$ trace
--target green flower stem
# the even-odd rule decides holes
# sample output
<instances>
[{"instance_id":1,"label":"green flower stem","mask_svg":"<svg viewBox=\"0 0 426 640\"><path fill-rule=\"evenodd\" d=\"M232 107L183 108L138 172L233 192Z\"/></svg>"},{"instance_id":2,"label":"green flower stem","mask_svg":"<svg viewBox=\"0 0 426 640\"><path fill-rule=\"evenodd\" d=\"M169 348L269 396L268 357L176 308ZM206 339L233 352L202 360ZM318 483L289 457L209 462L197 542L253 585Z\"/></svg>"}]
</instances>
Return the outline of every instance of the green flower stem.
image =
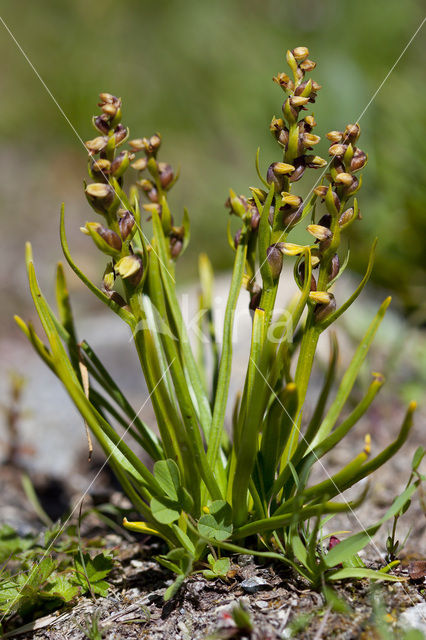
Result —
<instances>
[{"instance_id":1,"label":"green flower stem","mask_svg":"<svg viewBox=\"0 0 426 640\"><path fill-rule=\"evenodd\" d=\"M253 324L252 343L247 378L247 406L244 423L240 434L238 448L236 452L236 464L235 473L232 479L232 503L235 522L240 526L247 516L247 492L258 448L258 438L264 412L267 404L268 390L265 378L262 372L266 364L262 360L264 355L262 347L264 340L265 324L266 320L264 311L256 308Z\"/></svg>"},{"instance_id":2,"label":"green flower stem","mask_svg":"<svg viewBox=\"0 0 426 640\"><path fill-rule=\"evenodd\" d=\"M154 409L166 457L176 459L180 467L182 466L182 455L179 444L179 439L176 434L181 432L180 418L173 402L168 393L166 382L161 377L163 373L157 359L155 349L155 342L147 326L143 306L136 294L132 300L133 310L137 315L140 329L134 335L134 341Z\"/></svg>"},{"instance_id":3,"label":"green flower stem","mask_svg":"<svg viewBox=\"0 0 426 640\"><path fill-rule=\"evenodd\" d=\"M195 464L213 499L219 499L221 494L211 471L207 464L205 451L198 426L197 419L181 365L176 343L171 336L164 332L160 332L161 339L169 365L174 384L176 394L187 433L187 440L190 456L182 470L183 475L187 478L188 486L192 485L192 491L199 493L199 481L191 467L191 459ZM160 289L161 281L159 271L159 263L154 254L150 262L149 277L151 285L150 290L156 289L155 295L152 300L161 316L166 318L166 305Z\"/></svg>"},{"instance_id":4,"label":"green flower stem","mask_svg":"<svg viewBox=\"0 0 426 640\"><path fill-rule=\"evenodd\" d=\"M247 249L247 242L242 242L237 248L229 294L224 319L223 337L216 396L215 396L212 422L210 434L208 439L207 460L210 469L220 474L216 476L223 492L225 491L225 477L221 470L223 468L220 460L219 451L223 433L226 407L228 396L232 362L232 339L235 310L243 280Z\"/></svg>"},{"instance_id":5,"label":"green flower stem","mask_svg":"<svg viewBox=\"0 0 426 640\"><path fill-rule=\"evenodd\" d=\"M219 489L211 471L206 465L205 453L195 416L192 412L192 404L189 404L188 395L182 395L179 399L183 406L182 415L186 430L182 428L180 419L176 414L173 418L170 414L165 416L167 421L169 438L173 441L179 457L179 465L188 483L195 504L199 510L200 498L200 484L195 474L190 472L194 464L214 499L219 499L221 495ZM139 330L135 337L135 343L141 360L142 366L146 368L147 380L150 378L146 355L148 352L150 361L154 360L155 349L153 344L150 349L146 349L147 345L142 343L140 336L146 333L146 330ZM140 300L139 294L135 293L130 298L130 304L134 314L141 326L146 326L146 318ZM175 365L179 365L179 361L175 359L170 365L170 369L174 367L174 375L180 387L185 388L182 380L183 374ZM167 398L167 388L162 384L163 396ZM153 389L161 377L161 373L152 387L149 383L149 388ZM168 456L174 459L176 455ZM168 403L171 407L170 400Z\"/></svg>"},{"instance_id":6,"label":"green flower stem","mask_svg":"<svg viewBox=\"0 0 426 640\"><path fill-rule=\"evenodd\" d=\"M175 291L175 284L172 279L170 271L172 264L168 256L164 234L158 214L154 211L153 218L154 235L158 244L158 250L160 262L160 270L166 298L178 334L179 344L183 358L185 371L188 373L189 382L194 390L193 397L197 401L200 420L205 436L208 440L212 418L209 400L202 383L202 379L193 355Z\"/></svg>"},{"instance_id":7,"label":"green flower stem","mask_svg":"<svg viewBox=\"0 0 426 640\"><path fill-rule=\"evenodd\" d=\"M267 328L271 321L275 305L278 288L278 279L271 288L263 288L259 306L265 313L265 324Z\"/></svg>"},{"instance_id":8,"label":"green flower stem","mask_svg":"<svg viewBox=\"0 0 426 640\"><path fill-rule=\"evenodd\" d=\"M280 529L290 524L296 524L316 516L331 513L340 513L348 511L349 507L344 503L323 502L321 505L314 505L292 511L288 511L279 515L271 516L267 518L255 521L235 529L232 536L234 540L245 538L254 535L261 534L267 531L271 531ZM285 506L289 509L295 504L288 501Z\"/></svg>"},{"instance_id":9,"label":"green flower stem","mask_svg":"<svg viewBox=\"0 0 426 640\"><path fill-rule=\"evenodd\" d=\"M288 344L293 338L297 327L308 300L310 289L312 271L311 254L309 246L304 253L305 265L308 266L303 287L298 300L294 308L291 313L291 325L293 332L291 336L287 336L287 332L289 324L287 320L288 316L287 312L277 321L278 327L282 321L283 329L280 337L280 341L276 350L276 355L271 364L271 371L269 377L269 384L273 389L281 377L282 371L288 359Z\"/></svg>"}]
</instances>

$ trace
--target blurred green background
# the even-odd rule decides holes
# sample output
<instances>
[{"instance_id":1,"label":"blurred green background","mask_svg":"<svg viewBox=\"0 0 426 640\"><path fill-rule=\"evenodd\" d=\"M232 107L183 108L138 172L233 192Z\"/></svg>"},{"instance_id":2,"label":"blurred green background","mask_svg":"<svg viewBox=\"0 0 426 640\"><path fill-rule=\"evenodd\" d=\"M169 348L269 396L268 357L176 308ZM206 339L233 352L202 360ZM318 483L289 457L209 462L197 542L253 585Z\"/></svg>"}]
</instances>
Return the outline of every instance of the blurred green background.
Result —
<instances>
[{"instance_id":1,"label":"blurred green background","mask_svg":"<svg viewBox=\"0 0 426 640\"><path fill-rule=\"evenodd\" d=\"M183 169L171 200L178 220L184 204L190 209L193 239L180 267L186 278L195 278L196 254L207 250L217 268L228 269L233 258L226 241L227 213L223 206L230 185L241 194L258 182L254 168L255 149L260 145L262 168L281 157L268 129L272 114L280 115L283 92L271 81L274 74L285 69L285 49L305 44L318 65L312 76L323 86L314 108L319 134L325 137L315 151L327 158L325 133L357 119L423 19L421 0L338 0L226 0L202 1L88 0L22 2L3 0L0 14L83 140L95 136L90 121L100 91L108 91L123 97L125 120L134 138L160 131L164 139L161 158ZM6 331L13 311L29 308L23 261L23 241L32 238L41 279L52 285L54 261L61 257L57 231L59 204L64 199L68 213L67 222L74 255L97 280L101 263L78 229L91 215L82 191L82 180L86 175L86 151L5 29L0 24L0 96L1 228L3 265L0 283ZM377 283L397 294L401 308L417 323L424 323L425 275L424 243L426 230L424 176L426 99L421 77L425 64L424 32L420 32L363 116L361 146L370 156L360 200L363 219L351 235L351 267L362 271L373 236L381 237L374 277ZM306 196L319 174L311 171L305 181L296 184L298 194Z\"/></svg>"}]
</instances>

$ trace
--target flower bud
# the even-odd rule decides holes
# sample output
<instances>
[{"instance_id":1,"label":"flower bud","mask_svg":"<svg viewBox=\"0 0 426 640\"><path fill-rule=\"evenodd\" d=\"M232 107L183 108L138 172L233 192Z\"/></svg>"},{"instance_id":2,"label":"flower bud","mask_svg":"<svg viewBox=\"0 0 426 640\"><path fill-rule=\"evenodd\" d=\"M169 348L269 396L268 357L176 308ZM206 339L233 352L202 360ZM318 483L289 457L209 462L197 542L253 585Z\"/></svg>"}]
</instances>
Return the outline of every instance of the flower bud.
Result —
<instances>
[{"instance_id":1,"label":"flower bud","mask_svg":"<svg viewBox=\"0 0 426 640\"><path fill-rule=\"evenodd\" d=\"M173 227L170 236L170 254L173 259L177 259L183 248L183 242L185 234L185 231L183 226L179 227Z\"/></svg>"},{"instance_id":2,"label":"flower bud","mask_svg":"<svg viewBox=\"0 0 426 640\"><path fill-rule=\"evenodd\" d=\"M256 187L250 187L250 191L255 195L256 195L259 200L260 203L264 203L266 199L267 195L265 191L260 189Z\"/></svg>"},{"instance_id":3,"label":"flower bud","mask_svg":"<svg viewBox=\"0 0 426 640\"><path fill-rule=\"evenodd\" d=\"M289 180L291 183L298 181L303 175L306 167L305 160L303 156L296 158L293 162L293 164L295 168L292 174L290 175Z\"/></svg>"},{"instance_id":4,"label":"flower bud","mask_svg":"<svg viewBox=\"0 0 426 640\"><path fill-rule=\"evenodd\" d=\"M284 122L282 118L277 118L274 116L271 121L270 127L270 131L273 133L277 131L280 131L284 126Z\"/></svg>"},{"instance_id":5,"label":"flower bud","mask_svg":"<svg viewBox=\"0 0 426 640\"><path fill-rule=\"evenodd\" d=\"M290 173L294 170L294 166L293 165L282 162L276 162L271 165L271 166L275 175L285 175Z\"/></svg>"},{"instance_id":6,"label":"flower bud","mask_svg":"<svg viewBox=\"0 0 426 640\"><path fill-rule=\"evenodd\" d=\"M292 53L295 59L295 60L299 61L305 59L309 55L309 51L307 47L303 46L299 46L292 50Z\"/></svg>"},{"instance_id":7,"label":"flower bud","mask_svg":"<svg viewBox=\"0 0 426 640\"><path fill-rule=\"evenodd\" d=\"M329 149L329 155L335 156L339 156L337 157L343 156L346 150L346 146L342 144L333 144Z\"/></svg>"},{"instance_id":8,"label":"flower bud","mask_svg":"<svg viewBox=\"0 0 426 640\"><path fill-rule=\"evenodd\" d=\"M345 129L344 134L344 141L347 142L355 143L359 137L361 132L360 130L360 126L357 124L348 124Z\"/></svg>"},{"instance_id":9,"label":"flower bud","mask_svg":"<svg viewBox=\"0 0 426 640\"><path fill-rule=\"evenodd\" d=\"M289 132L287 128L283 128L279 133L277 140L281 146L285 147L286 148L288 144L289 138Z\"/></svg>"},{"instance_id":10,"label":"flower bud","mask_svg":"<svg viewBox=\"0 0 426 640\"><path fill-rule=\"evenodd\" d=\"M96 222L87 222L85 226L81 229L84 233L88 233L92 238L97 246L102 252L112 256L117 256L121 253L122 244L121 240L117 233L104 227L100 224Z\"/></svg>"},{"instance_id":11,"label":"flower bud","mask_svg":"<svg viewBox=\"0 0 426 640\"><path fill-rule=\"evenodd\" d=\"M299 65L301 70L304 72L309 72L316 68L316 63L313 61L309 59L306 59Z\"/></svg>"},{"instance_id":12,"label":"flower bud","mask_svg":"<svg viewBox=\"0 0 426 640\"><path fill-rule=\"evenodd\" d=\"M354 209L352 206L342 213L339 219L339 226L342 228L346 226L349 222L351 222L354 216Z\"/></svg>"},{"instance_id":13,"label":"flower bud","mask_svg":"<svg viewBox=\"0 0 426 640\"><path fill-rule=\"evenodd\" d=\"M110 104L106 104L102 106L102 112L111 118L112 118L116 115L117 109L114 105Z\"/></svg>"},{"instance_id":14,"label":"flower bud","mask_svg":"<svg viewBox=\"0 0 426 640\"><path fill-rule=\"evenodd\" d=\"M325 198L326 195L328 190L327 186L323 185L319 185L318 187L315 187L314 192L318 197Z\"/></svg>"},{"instance_id":15,"label":"flower bud","mask_svg":"<svg viewBox=\"0 0 426 640\"><path fill-rule=\"evenodd\" d=\"M280 248L281 252L285 255L290 256L295 256L299 255L305 251L306 247L301 245L299 245L292 243L277 243L275 246Z\"/></svg>"},{"instance_id":16,"label":"flower bud","mask_svg":"<svg viewBox=\"0 0 426 640\"><path fill-rule=\"evenodd\" d=\"M299 208L302 203L302 198L296 195L288 193L289 192L282 192L282 201L284 204L294 208Z\"/></svg>"},{"instance_id":17,"label":"flower bud","mask_svg":"<svg viewBox=\"0 0 426 640\"><path fill-rule=\"evenodd\" d=\"M333 235L329 228L318 224L311 224L307 226L307 231L313 236L320 241L327 240Z\"/></svg>"},{"instance_id":18,"label":"flower bud","mask_svg":"<svg viewBox=\"0 0 426 640\"><path fill-rule=\"evenodd\" d=\"M282 172L275 170L276 165L280 164L288 167L291 165L286 165L286 163L272 163L268 168L266 178L267 184L274 184L275 191L279 192L283 189L284 181L283 177L285 174L285 168Z\"/></svg>"},{"instance_id":19,"label":"flower bud","mask_svg":"<svg viewBox=\"0 0 426 640\"><path fill-rule=\"evenodd\" d=\"M137 181L136 184L146 193L150 192L151 190L155 188L155 186L153 182L148 179L144 178L142 179Z\"/></svg>"},{"instance_id":20,"label":"flower bud","mask_svg":"<svg viewBox=\"0 0 426 640\"><path fill-rule=\"evenodd\" d=\"M319 143L321 139L319 136L310 133L306 133L304 134L303 135L303 144L308 148L309 148Z\"/></svg>"},{"instance_id":21,"label":"flower bud","mask_svg":"<svg viewBox=\"0 0 426 640\"><path fill-rule=\"evenodd\" d=\"M183 239L175 236L171 236L170 239L170 253L172 258L176 259L179 255L181 252L183 248Z\"/></svg>"},{"instance_id":22,"label":"flower bud","mask_svg":"<svg viewBox=\"0 0 426 640\"><path fill-rule=\"evenodd\" d=\"M173 180L174 174L172 167L168 163L162 162L158 162L158 169L160 182L163 189L167 188Z\"/></svg>"},{"instance_id":23,"label":"flower bud","mask_svg":"<svg viewBox=\"0 0 426 640\"><path fill-rule=\"evenodd\" d=\"M326 134L327 139L333 143L339 143L342 141L343 137L343 133L339 131L333 130Z\"/></svg>"},{"instance_id":24,"label":"flower bud","mask_svg":"<svg viewBox=\"0 0 426 640\"><path fill-rule=\"evenodd\" d=\"M352 172L357 171L364 167L367 161L367 155L365 152L358 148L356 148L350 164L350 169Z\"/></svg>"},{"instance_id":25,"label":"flower bud","mask_svg":"<svg viewBox=\"0 0 426 640\"><path fill-rule=\"evenodd\" d=\"M102 134L108 134L112 127L107 116L108 115L102 114L101 115L93 117L92 121L96 129Z\"/></svg>"},{"instance_id":26,"label":"flower bud","mask_svg":"<svg viewBox=\"0 0 426 640\"><path fill-rule=\"evenodd\" d=\"M332 294L329 293L325 291L315 291L309 293L309 300L314 303L319 304L328 304L332 298Z\"/></svg>"},{"instance_id":27,"label":"flower bud","mask_svg":"<svg viewBox=\"0 0 426 640\"><path fill-rule=\"evenodd\" d=\"M303 287L305 283L305 260L302 260L299 264L297 269L298 275L298 282L300 287ZM317 287L317 284L314 275L311 274L310 291L316 291Z\"/></svg>"},{"instance_id":28,"label":"flower bud","mask_svg":"<svg viewBox=\"0 0 426 640\"><path fill-rule=\"evenodd\" d=\"M93 208L97 212L104 215L110 211L115 201L115 192L109 184L103 183L92 183L87 186L85 190L86 196L89 203Z\"/></svg>"},{"instance_id":29,"label":"flower bud","mask_svg":"<svg viewBox=\"0 0 426 640\"><path fill-rule=\"evenodd\" d=\"M284 128L284 122L282 118L278 118L274 117L271 122L270 126L270 130L275 139L279 139L280 135ZM288 130L287 132L287 140L288 138Z\"/></svg>"},{"instance_id":30,"label":"flower bud","mask_svg":"<svg viewBox=\"0 0 426 640\"><path fill-rule=\"evenodd\" d=\"M118 98L115 96L107 92L103 92L99 94L99 96L100 102L98 106L103 106L103 104L113 104L117 102Z\"/></svg>"},{"instance_id":31,"label":"flower bud","mask_svg":"<svg viewBox=\"0 0 426 640\"><path fill-rule=\"evenodd\" d=\"M99 136L95 138L87 141L86 140L85 145L88 150L90 155L96 154L104 150L108 143L108 138L105 136Z\"/></svg>"},{"instance_id":32,"label":"flower bud","mask_svg":"<svg viewBox=\"0 0 426 640\"><path fill-rule=\"evenodd\" d=\"M340 269L340 263L339 258L337 254L335 254L332 259L330 268L329 281L333 280L338 274Z\"/></svg>"},{"instance_id":33,"label":"flower bud","mask_svg":"<svg viewBox=\"0 0 426 640\"><path fill-rule=\"evenodd\" d=\"M138 158L136 161L131 164L132 168L136 170L141 171L145 170L147 167L147 162L148 162L146 157L141 157L143 158Z\"/></svg>"},{"instance_id":34,"label":"flower bud","mask_svg":"<svg viewBox=\"0 0 426 640\"><path fill-rule=\"evenodd\" d=\"M352 181L351 185L348 186L346 191L346 195L351 195L358 191L359 187L360 187L360 183L357 177L356 176L352 176Z\"/></svg>"},{"instance_id":35,"label":"flower bud","mask_svg":"<svg viewBox=\"0 0 426 640\"><path fill-rule=\"evenodd\" d=\"M116 273L121 276L121 278L126 280L133 286L137 286L141 279L143 271L143 266L142 261L140 257L135 255L130 255L122 258L117 262L114 268Z\"/></svg>"},{"instance_id":36,"label":"flower bud","mask_svg":"<svg viewBox=\"0 0 426 640\"><path fill-rule=\"evenodd\" d=\"M291 96L289 99L292 107L297 108L303 107L305 105L309 102L309 97L297 96Z\"/></svg>"},{"instance_id":37,"label":"flower bud","mask_svg":"<svg viewBox=\"0 0 426 640\"><path fill-rule=\"evenodd\" d=\"M305 117L304 120L307 126L312 129L313 128L315 127L317 123L316 124L315 118L311 115L309 115Z\"/></svg>"},{"instance_id":38,"label":"flower bud","mask_svg":"<svg viewBox=\"0 0 426 640\"><path fill-rule=\"evenodd\" d=\"M129 165L130 161L130 156L128 151L124 150L118 154L111 164L111 174L116 178L121 177L127 169Z\"/></svg>"},{"instance_id":39,"label":"flower bud","mask_svg":"<svg viewBox=\"0 0 426 640\"><path fill-rule=\"evenodd\" d=\"M230 207L232 213L236 215L241 218L245 217L247 209L247 202L243 196L238 197L234 191L230 188L230 195L228 199L224 205Z\"/></svg>"},{"instance_id":40,"label":"flower bud","mask_svg":"<svg viewBox=\"0 0 426 640\"><path fill-rule=\"evenodd\" d=\"M260 214L256 206L254 205L252 206L251 206L249 210L251 214L250 222L250 226L253 231L255 231L258 229L260 221Z\"/></svg>"},{"instance_id":41,"label":"flower bud","mask_svg":"<svg viewBox=\"0 0 426 640\"><path fill-rule=\"evenodd\" d=\"M259 285L255 284L251 292L250 298L249 309L253 311L255 311L258 307L260 303L262 293L262 289Z\"/></svg>"},{"instance_id":42,"label":"flower bud","mask_svg":"<svg viewBox=\"0 0 426 640\"><path fill-rule=\"evenodd\" d=\"M119 146L121 144L126 140L128 136L129 130L121 124L118 124L114 131L113 135L115 147Z\"/></svg>"},{"instance_id":43,"label":"flower bud","mask_svg":"<svg viewBox=\"0 0 426 640\"><path fill-rule=\"evenodd\" d=\"M317 304L314 311L314 317L316 322L320 322L326 319L329 315L335 311L336 307L336 302L333 294L327 294L330 298L328 303L321 304ZM314 295L315 292L311 292L313 293L309 295Z\"/></svg>"},{"instance_id":44,"label":"flower bud","mask_svg":"<svg viewBox=\"0 0 426 640\"><path fill-rule=\"evenodd\" d=\"M327 160L324 159L319 156L305 156L306 164L309 168L322 168L328 165Z\"/></svg>"},{"instance_id":45,"label":"flower bud","mask_svg":"<svg viewBox=\"0 0 426 640\"><path fill-rule=\"evenodd\" d=\"M115 282L115 274L111 264L110 262L106 269L103 276L103 282L102 280L103 289L107 291L111 291L113 289Z\"/></svg>"},{"instance_id":46,"label":"flower bud","mask_svg":"<svg viewBox=\"0 0 426 640\"><path fill-rule=\"evenodd\" d=\"M137 152L145 149L145 138L140 138L129 141L129 144L133 151Z\"/></svg>"},{"instance_id":47,"label":"flower bud","mask_svg":"<svg viewBox=\"0 0 426 640\"><path fill-rule=\"evenodd\" d=\"M342 172L343 173L338 173L334 181L338 184L341 184L347 187L351 185L352 185L353 179L354 179L352 175L350 173Z\"/></svg>"},{"instance_id":48,"label":"flower bud","mask_svg":"<svg viewBox=\"0 0 426 640\"><path fill-rule=\"evenodd\" d=\"M90 171L89 172L91 176L94 180L101 181L106 179L110 173L111 162L106 159L100 158L100 159L93 161L90 167Z\"/></svg>"},{"instance_id":49,"label":"flower bud","mask_svg":"<svg viewBox=\"0 0 426 640\"><path fill-rule=\"evenodd\" d=\"M131 235L131 238L136 230L134 215L132 215L130 211L127 210L119 212L120 216L119 221L119 227L121 236L124 241Z\"/></svg>"},{"instance_id":50,"label":"flower bud","mask_svg":"<svg viewBox=\"0 0 426 640\"><path fill-rule=\"evenodd\" d=\"M271 245L267 250L267 258L271 271L272 278L275 280L279 277L282 269L283 263L283 255L280 249L275 245Z\"/></svg>"},{"instance_id":51,"label":"flower bud","mask_svg":"<svg viewBox=\"0 0 426 640\"><path fill-rule=\"evenodd\" d=\"M289 77L286 73L282 72L273 77L273 81L281 86L282 89L286 91L288 90L292 91L294 88L294 83Z\"/></svg>"},{"instance_id":52,"label":"flower bud","mask_svg":"<svg viewBox=\"0 0 426 640\"><path fill-rule=\"evenodd\" d=\"M161 144L161 138L159 134L155 134L149 138L146 142L145 146L145 150L148 155L153 155L155 156Z\"/></svg>"}]
</instances>

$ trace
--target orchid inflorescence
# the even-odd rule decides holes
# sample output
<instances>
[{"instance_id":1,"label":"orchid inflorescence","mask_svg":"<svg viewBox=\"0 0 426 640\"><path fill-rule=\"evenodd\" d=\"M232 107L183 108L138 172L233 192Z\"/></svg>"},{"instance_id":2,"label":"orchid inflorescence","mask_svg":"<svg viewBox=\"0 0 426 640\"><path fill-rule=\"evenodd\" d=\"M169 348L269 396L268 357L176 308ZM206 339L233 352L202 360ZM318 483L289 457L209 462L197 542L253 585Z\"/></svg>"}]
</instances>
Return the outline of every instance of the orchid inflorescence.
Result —
<instances>
[{"instance_id":1,"label":"orchid inflorescence","mask_svg":"<svg viewBox=\"0 0 426 640\"><path fill-rule=\"evenodd\" d=\"M176 293L176 263L189 242L189 220L186 210L179 226L174 221L167 198L178 177L169 164L158 160L162 140L160 134L128 141L129 129L122 124L122 100L108 93L99 94L101 113L92 119L99 135L86 143L91 183L84 186L87 200L98 217L81 228L108 259L99 288L73 262L67 242L62 208L60 233L65 259L83 283L130 327L156 417L155 431L142 420L87 341L78 342L62 266L57 267L57 318L39 289L29 246L27 260L31 293L49 343L46 347L30 325L17 317L17 322L44 361L60 379L107 456L110 465L143 521L123 523L127 528L161 537L170 549L157 560L179 575L165 597L171 597L187 575L204 565L206 577L226 577L232 553L247 553L288 563L313 584L350 577L398 579L385 570L376 572L365 567L357 555L384 521L399 513L416 489L410 484L379 522L327 549L320 541L323 523L336 513L352 510L365 498L365 492L353 502L333 501L335 497L372 473L400 449L411 428L415 403L410 404L397 439L372 459L369 435L356 456L339 471L316 485L309 482L312 466L343 439L363 416L383 384L383 376L375 373L367 392L349 413L341 415L390 300L384 300L335 390L338 355L337 339L332 336L330 357L319 396L315 400L308 391L319 336L347 310L363 290L373 268L374 242L365 276L346 301L338 305L331 288L346 266L348 254L341 246L341 234L360 217L356 195L362 184L358 173L367 163L367 155L357 146L360 130L358 123L328 134L330 162L311 152L321 139L313 133L317 122L307 111L321 87L307 76L315 67L306 47L296 47L285 56L293 77L281 72L273 79L287 93L280 118L273 118L269 129L284 153L281 160L271 163L263 177L256 157L260 186L252 187L250 197L238 196L231 190L226 204L241 225L236 234L227 234L235 258L225 315L220 355L214 320L212 268L206 256L200 258L201 299L210 341L198 345L202 358L194 355ZM232 338L235 310L242 286L248 290L252 321L250 353L243 389L235 401L231 429L225 430L232 362ZM273 316L284 261L294 262L294 279L299 291L284 314L289 323ZM324 172L305 200L293 190L305 171L312 168ZM288 241L289 233L306 218L309 239L305 245ZM138 455L141 447L153 463L153 469ZM133 438L135 446L126 445L121 429ZM212 358L202 357L205 349L211 349ZM134 171L129 189L124 180Z\"/></svg>"}]
</instances>

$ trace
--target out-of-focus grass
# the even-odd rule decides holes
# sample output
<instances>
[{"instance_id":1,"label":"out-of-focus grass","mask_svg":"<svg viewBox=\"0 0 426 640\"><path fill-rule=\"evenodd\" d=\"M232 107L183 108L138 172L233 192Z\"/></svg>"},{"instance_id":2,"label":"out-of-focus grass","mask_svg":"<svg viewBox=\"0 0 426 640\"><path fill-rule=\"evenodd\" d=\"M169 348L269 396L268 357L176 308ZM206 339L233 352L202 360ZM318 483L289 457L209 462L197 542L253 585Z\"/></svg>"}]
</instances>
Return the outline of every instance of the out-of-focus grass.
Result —
<instances>
[{"instance_id":1,"label":"out-of-focus grass","mask_svg":"<svg viewBox=\"0 0 426 640\"><path fill-rule=\"evenodd\" d=\"M278 158L268 127L272 114L279 115L283 94L271 81L272 75L284 68L283 56L286 48L304 44L310 48L313 59L322 61L315 79L327 87L320 93L314 110L327 132L356 120L422 20L421 0L382 0L355 3L349 0L303 0L288 2L281 0L149 1L75 0L40 0L26 4L3 0L1 14L84 141L95 134L86 125L96 93L107 90L123 97L132 135L146 135L160 130L164 137L163 158L183 167L174 202L178 213L185 202L190 210L193 234L191 248L182 266L189 275L193 272L196 254L207 249L216 267L228 268L231 257L225 238L227 215L223 207L229 186L246 194L248 185L257 183L254 167L254 151L261 145L263 167ZM425 95L418 80L425 61L420 33L362 118L362 148L369 152L370 164L361 203L364 220L361 237L355 229L352 245L352 264L361 269L368 245L376 232L380 238L375 280L399 292L408 308L414 304L425 275L421 235L425 230L425 198L420 167L426 150L420 124L425 112ZM85 174L84 150L1 24L0 133L3 147L0 160L9 165L8 176L14 176L19 194L19 243L30 220L40 219L40 244L56 235L57 204L52 203L61 191L71 200L71 210L80 210L83 222L88 213L82 190L68 192L68 186ZM11 215L12 196L2 197L1 226L11 236L17 223ZM300 195L307 195L313 183L300 182ZM77 249L83 252L84 239L76 239ZM327 146L323 140L317 151L325 154ZM42 197L49 187L52 200ZM338 122L330 115L340 113Z\"/></svg>"}]
</instances>

